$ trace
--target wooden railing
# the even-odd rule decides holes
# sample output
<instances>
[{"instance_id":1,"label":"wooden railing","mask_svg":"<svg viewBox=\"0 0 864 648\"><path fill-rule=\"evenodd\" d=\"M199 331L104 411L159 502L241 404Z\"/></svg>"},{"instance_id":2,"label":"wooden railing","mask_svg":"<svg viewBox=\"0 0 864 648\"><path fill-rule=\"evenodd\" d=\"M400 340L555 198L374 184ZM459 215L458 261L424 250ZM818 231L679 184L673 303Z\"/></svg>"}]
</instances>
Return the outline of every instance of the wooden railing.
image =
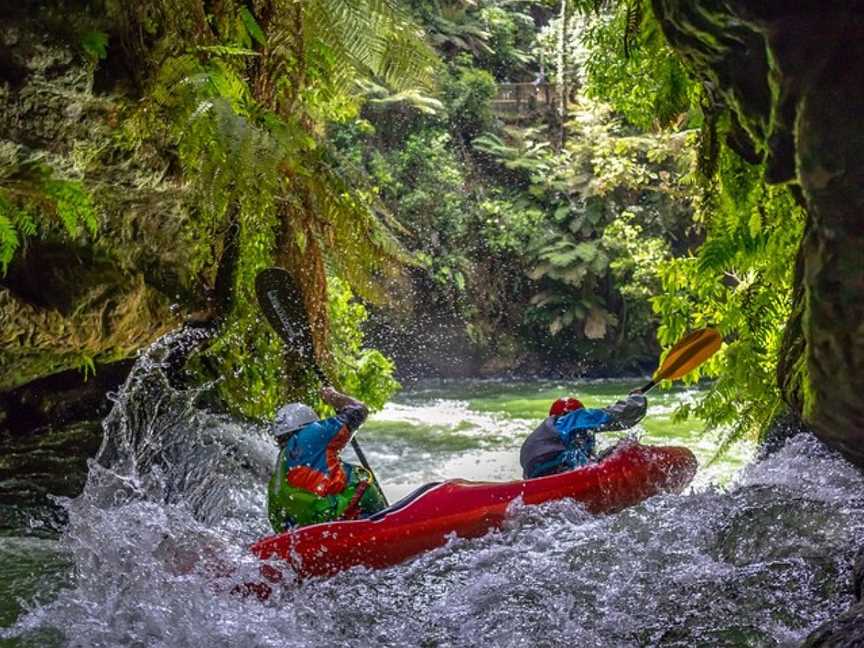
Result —
<instances>
[{"instance_id":1,"label":"wooden railing","mask_svg":"<svg viewBox=\"0 0 864 648\"><path fill-rule=\"evenodd\" d=\"M491 101L491 107L494 113L503 119L520 119L538 115L555 109L556 96L555 85L546 83L523 82L525 83L499 83L498 95Z\"/></svg>"}]
</instances>

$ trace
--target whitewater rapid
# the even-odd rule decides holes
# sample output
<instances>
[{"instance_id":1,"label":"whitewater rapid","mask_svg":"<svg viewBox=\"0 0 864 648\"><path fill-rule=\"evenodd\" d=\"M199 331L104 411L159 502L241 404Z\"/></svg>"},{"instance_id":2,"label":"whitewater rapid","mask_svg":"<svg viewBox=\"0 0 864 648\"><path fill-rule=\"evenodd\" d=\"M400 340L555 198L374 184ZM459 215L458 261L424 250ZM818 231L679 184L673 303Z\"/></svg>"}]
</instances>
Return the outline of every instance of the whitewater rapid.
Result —
<instances>
[{"instance_id":1,"label":"whitewater rapid","mask_svg":"<svg viewBox=\"0 0 864 648\"><path fill-rule=\"evenodd\" d=\"M505 529L475 540L452 539L448 545L386 571L354 569L330 578L284 582L267 602L231 593L234 586L256 578L259 566L246 549L268 530L264 508L265 485L276 452L263 427L203 411L196 406L199 393L171 389L159 367L166 349L158 344L140 359L105 422L105 440L80 497L62 502L70 519L59 539L18 538L0 545L4 560L41 551L52 568L44 573L46 594L26 602L26 613L0 636L21 645L180 647L391 646L793 646L818 625L850 605L852 553L864 537L864 478L854 469L810 437L798 437L765 461L748 466L723 488L702 485L679 496L659 496L615 515L592 516L570 502L515 508ZM380 417L369 457L388 475L391 498L403 487L459 469L459 463L429 463L444 445L451 456L509 456L474 469L498 471L503 479L515 470L511 450L531 426L531 418L508 418L470 410L464 401L418 397L424 404L393 406ZM424 443L399 433L400 422L409 426L412 417L454 438L429 437Z\"/></svg>"}]
</instances>

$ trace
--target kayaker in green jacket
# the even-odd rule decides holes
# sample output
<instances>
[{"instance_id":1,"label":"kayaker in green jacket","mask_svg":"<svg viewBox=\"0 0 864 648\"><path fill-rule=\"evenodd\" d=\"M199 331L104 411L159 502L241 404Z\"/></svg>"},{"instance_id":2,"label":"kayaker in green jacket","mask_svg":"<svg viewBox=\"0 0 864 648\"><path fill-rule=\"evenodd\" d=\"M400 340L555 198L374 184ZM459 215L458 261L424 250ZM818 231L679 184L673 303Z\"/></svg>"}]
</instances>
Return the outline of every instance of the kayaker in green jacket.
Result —
<instances>
[{"instance_id":1,"label":"kayaker in green jacket","mask_svg":"<svg viewBox=\"0 0 864 648\"><path fill-rule=\"evenodd\" d=\"M366 517L386 507L386 500L372 475L362 467L344 462L340 457L341 452L369 414L366 405L329 387L323 387L320 393L321 399L338 411L335 416L320 421L313 409L303 403L291 403L284 406L277 412L272 428L280 450L268 491L268 516L274 531L279 532L296 527L334 520Z\"/></svg>"},{"instance_id":2,"label":"kayaker in green jacket","mask_svg":"<svg viewBox=\"0 0 864 648\"><path fill-rule=\"evenodd\" d=\"M552 404L549 415L538 428L525 439L520 452L520 461L525 479L534 478L571 470L588 463L594 455L596 432L626 429L635 425L644 417L647 407L647 398L638 390L634 390L627 397L606 408L598 409L587 408L576 398L560 398Z\"/></svg>"}]
</instances>

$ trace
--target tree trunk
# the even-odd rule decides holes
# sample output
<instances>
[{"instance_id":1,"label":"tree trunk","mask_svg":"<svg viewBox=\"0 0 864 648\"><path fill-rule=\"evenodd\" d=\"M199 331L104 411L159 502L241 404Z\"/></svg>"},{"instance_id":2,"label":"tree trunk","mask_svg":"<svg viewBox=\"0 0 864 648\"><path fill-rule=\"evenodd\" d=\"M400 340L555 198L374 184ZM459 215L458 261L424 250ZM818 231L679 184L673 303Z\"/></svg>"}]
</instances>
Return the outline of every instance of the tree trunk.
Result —
<instances>
[{"instance_id":1,"label":"tree trunk","mask_svg":"<svg viewBox=\"0 0 864 648\"><path fill-rule=\"evenodd\" d=\"M564 147L566 135L565 131L567 112L567 78L565 69L566 63L567 27L567 22L568 4L567 0L561 0L560 21L558 38L557 67L557 90L558 108L557 112L558 120L558 129L557 146L559 151Z\"/></svg>"}]
</instances>

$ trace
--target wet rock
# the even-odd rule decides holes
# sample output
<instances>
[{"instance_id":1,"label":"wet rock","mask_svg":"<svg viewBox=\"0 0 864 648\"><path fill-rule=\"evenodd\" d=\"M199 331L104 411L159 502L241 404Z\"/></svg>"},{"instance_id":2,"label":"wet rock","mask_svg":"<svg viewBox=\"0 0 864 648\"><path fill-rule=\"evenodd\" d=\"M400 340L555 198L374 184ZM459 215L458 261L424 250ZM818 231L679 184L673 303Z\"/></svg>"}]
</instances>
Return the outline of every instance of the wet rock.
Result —
<instances>
[{"instance_id":1,"label":"wet rock","mask_svg":"<svg viewBox=\"0 0 864 648\"><path fill-rule=\"evenodd\" d=\"M851 578L852 593L857 603L845 612L820 626L810 634L802 645L803 648L861 648L864 644L864 601L862 597L864 585L864 546L856 552L853 562ZM843 592L848 592L848 584L841 578L837 589Z\"/></svg>"},{"instance_id":2,"label":"wet rock","mask_svg":"<svg viewBox=\"0 0 864 648\"><path fill-rule=\"evenodd\" d=\"M0 394L0 434L5 438L20 439L33 434L35 430L51 425L65 425L91 419L96 420L106 415L111 403L105 395L117 389L125 379L133 364L132 359L99 367L95 374L88 376L78 371L63 372L37 380L16 389Z\"/></svg>"},{"instance_id":3,"label":"wet rock","mask_svg":"<svg viewBox=\"0 0 864 648\"><path fill-rule=\"evenodd\" d=\"M809 635L802 645L802 648L861 648L864 644L864 603L860 603L829 622L822 625Z\"/></svg>"},{"instance_id":4,"label":"wet rock","mask_svg":"<svg viewBox=\"0 0 864 648\"><path fill-rule=\"evenodd\" d=\"M864 546L858 552L853 567L853 589L855 597L859 602L862 602L862 595L864 595Z\"/></svg>"},{"instance_id":5,"label":"wet rock","mask_svg":"<svg viewBox=\"0 0 864 648\"><path fill-rule=\"evenodd\" d=\"M787 411L774 419L769 428L763 436L757 456L757 460L764 460L782 448L788 440L800 434L812 434L812 430L807 427L796 414Z\"/></svg>"}]
</instances>

